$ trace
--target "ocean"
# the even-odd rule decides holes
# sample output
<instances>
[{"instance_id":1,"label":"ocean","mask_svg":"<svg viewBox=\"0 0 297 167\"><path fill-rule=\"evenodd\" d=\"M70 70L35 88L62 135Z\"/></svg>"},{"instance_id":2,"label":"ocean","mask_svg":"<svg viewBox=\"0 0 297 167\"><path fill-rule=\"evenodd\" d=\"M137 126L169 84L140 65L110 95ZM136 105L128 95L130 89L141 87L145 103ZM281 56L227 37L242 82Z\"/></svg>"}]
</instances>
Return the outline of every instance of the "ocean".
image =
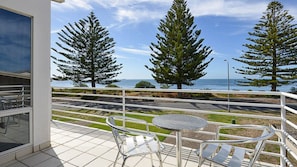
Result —
<instances>
[{"instance_id":1,"label":"ocean","mask_svg":"<svg viewBox=\"0 0 297 167\"><path fill-rule=\"evenodd\" d=\"M207 90L205 89L214 90L228 90L228 83L227 79L201 79L194 81L194 86L189 86L183 85L182 89L192 89ZM156 88L160 88L160 84L158 84L155 80L151 79L123 79L119 82L113 83L122 88L135 88L136 83L137 83L143 80L143 81L147 81L156 86ZM242 86L238 86L236 83L241 79L230 79L230 90L240 90L245 91L249 90L256 91L270 91L270 87L260 87ZM73 87L72 81L57 81L53 80L51 83L51 86L56 87ZM279 87L278 86L278 90L281 91L285 92L289 92L292 87L297 87L297 85L288 85ZM97 84L96 87L99 88L103 88L106 86L104 85ZM169 88L171 89L176 89L176 85L174 85ZM90 88L90 84L86 84L89 86Z\"/></svg>"}]
</instances>

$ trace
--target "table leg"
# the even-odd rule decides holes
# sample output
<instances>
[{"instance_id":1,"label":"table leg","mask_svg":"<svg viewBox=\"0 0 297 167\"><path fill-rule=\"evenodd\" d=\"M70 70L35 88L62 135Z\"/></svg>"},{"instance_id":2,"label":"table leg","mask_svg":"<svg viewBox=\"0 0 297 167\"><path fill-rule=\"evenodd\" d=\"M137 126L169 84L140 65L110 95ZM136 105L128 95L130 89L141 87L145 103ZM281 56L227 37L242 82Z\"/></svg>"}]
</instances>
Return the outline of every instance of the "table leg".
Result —
<instances>
[{"instance_id":1,"label":"table leg","mask_svg":"<svg viewBox=\"0 0 297 167\"><path fill-rule=\"evenodd\" d=\"M177 163L177 167L181 167L182 165L181 151L182 145L181 131L177 131L176 134L176 153Z\"/></svg>"}]
</instances>

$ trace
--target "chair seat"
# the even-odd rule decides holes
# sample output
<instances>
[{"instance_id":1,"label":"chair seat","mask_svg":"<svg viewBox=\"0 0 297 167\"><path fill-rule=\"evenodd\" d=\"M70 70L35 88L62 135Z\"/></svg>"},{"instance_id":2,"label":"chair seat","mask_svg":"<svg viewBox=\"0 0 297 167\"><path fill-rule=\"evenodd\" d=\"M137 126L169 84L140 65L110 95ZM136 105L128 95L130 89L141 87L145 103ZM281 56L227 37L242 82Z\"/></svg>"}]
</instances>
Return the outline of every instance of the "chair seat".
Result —
<instances>
[{"instance_id":1,"label":"chair seat","mask_svg":"<svg viewBox=\"0 0 297 167\"><path fill-rule=\"evenodd\" d=\"M243 161L246 150L239 147L232 147L231 145L225 144L220 145L218 144L208 144L204 149L202 157L205 159L210 160L227 167L231 166L234 167L240 167Z\"/></svg>"},{"instance_id":2,"label":"chair seat","mask_svg":"<svg viewBox=\"0 0 297 167\"><path fill-rule=\"evenodd\" d=\"M137 155L142 154L155 153L159 151L159 144L155 139L154 141L154 137L144 136L132 136L130 137L126 137L126 144L123 151L124 152L129 156Z\"/></svg>"},{"instance_id":3,"label":"chair seat","mask_svg":"<svg viewBox=\"0 0 297 167\"><path fill-rule=\"evenodd\" d=\"M106 118L106 123L111 127L114 138L116 143L119 150L114 163L113 166L115 167L120 154L122 155L123 159L122 167L124 167L126 162L127 158L134 156L137 156L150 155L151 163L153 167L153 161L152 154L154 153L156 154L159 160L160 166L162 167L161 149L165 148L162 145L159 141L158 137L154 133L150 133L149 131L149 127L148 123L144 120L133 118L118 116L110 116ZM146 132L138 131L130 129L128 129L122 126L117 125L116 123L116 119L119 121L128 121L136 123L144 124L146 127Z\"/></svg>"},{"instance_id":4,"label":"chair seat","mask_svg":"<svg viewBox=\"0 0 297 167\"><path fill-rule=\"evenodd\" d=\"M271 126L251 125L224 125L218 127L214 140L205 140L201 142L199 150L197 150L197 154L199 157L199 167L201 167L205 159L206 160L212 163L227 167L241 167L246 157L246 162L248 167L252 167L257 160L261 152L264 148L265 142L266 140L274 135L275 131ZM223 129L231 129L246 130L250 130L262 132L261 136L246 136L240 139L237 139L233 137L222 140L219 136L226 137L224 134L219 132ZM252 150L241 147L238 147L238 144L246 144L249 143L254 143L256 147Z\"/></svg>"}]
</instances>

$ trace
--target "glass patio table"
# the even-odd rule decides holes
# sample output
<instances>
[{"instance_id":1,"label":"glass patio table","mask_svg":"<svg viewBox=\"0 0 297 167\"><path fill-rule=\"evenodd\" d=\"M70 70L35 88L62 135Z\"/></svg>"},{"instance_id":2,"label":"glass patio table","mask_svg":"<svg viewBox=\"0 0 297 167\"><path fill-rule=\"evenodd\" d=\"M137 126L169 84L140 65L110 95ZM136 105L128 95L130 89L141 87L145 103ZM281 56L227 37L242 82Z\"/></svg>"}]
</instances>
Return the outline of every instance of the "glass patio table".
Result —
<instances>
[{"instance_id":1,"label":"glass patio table","mask_svg":"<svg viewBox=\"0 0 297 167\"><path fill-rule=\"evenodd\" d=\"M153 118L152 123L158 127L169 130L176 131L176 153L177 163L177 167L181 167L182 165L181 155L182 139L182 130L186 130L195 131L199 130L207 126L207 121L201 118L188 115L178 114L168 114L159 116Z\"/></svg>"}]
</instances>

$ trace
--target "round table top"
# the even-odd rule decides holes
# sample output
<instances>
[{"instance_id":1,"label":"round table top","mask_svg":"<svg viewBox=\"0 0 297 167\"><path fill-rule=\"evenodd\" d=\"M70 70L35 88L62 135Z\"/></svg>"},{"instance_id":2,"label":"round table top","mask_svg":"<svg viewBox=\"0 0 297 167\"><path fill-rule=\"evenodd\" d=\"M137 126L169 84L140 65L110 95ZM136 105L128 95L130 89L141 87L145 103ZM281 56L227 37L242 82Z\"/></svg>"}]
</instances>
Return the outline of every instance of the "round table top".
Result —
<instances>
[{"instance_id":1,"label":"round table top","mask_svg":"<svg viewBox=\"0 0 297 167\"><path fill-rule=\"evenodd\" d=\"M207 121L201 118L188 115L178 114L167 114L165 115L161 115L154 118L153 117L152 123L157 126L161 128L171 130L178 131L185 130L189 130L193 131L198 130L207 126Z\"/></svg>"}]
</instances>

